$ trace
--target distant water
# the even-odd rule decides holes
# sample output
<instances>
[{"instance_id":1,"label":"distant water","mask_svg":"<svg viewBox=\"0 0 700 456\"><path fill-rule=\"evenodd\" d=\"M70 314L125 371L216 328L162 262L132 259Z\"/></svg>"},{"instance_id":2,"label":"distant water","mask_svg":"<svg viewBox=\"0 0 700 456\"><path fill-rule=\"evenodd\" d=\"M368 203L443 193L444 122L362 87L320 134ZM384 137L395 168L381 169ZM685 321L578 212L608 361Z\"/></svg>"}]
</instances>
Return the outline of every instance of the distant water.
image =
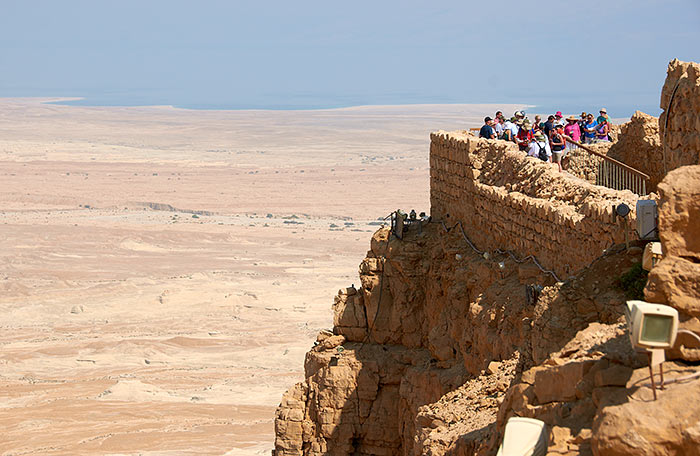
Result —
<instances>
[{"instance_id":1,"label":"distant water","mask_svg":"<svg viewBox=\"0 0 700 456\"><path fill-rule=\"evenodd\" d=\"M497 104L493 100L477 99L468 100L445 97L425 97L404 93L392 93L357 95L314 94L310 93L290 94L260 94L245 96L238 98L194 99L180 93L167 93L156 90L143 90L86 94L66 93L16 94L3 96L47 96L82 97L78 100L57 102L57 104L80 106L141 106L170 105L180 108L202 110L247 110L251 109L274 110L301 110L330 109L369 105L445 104ZM573 100L569 99L532 99L524 96L523 99L510 100L506 103L535 106L527 110L531 113L554 113L561 110L564 114L579 114L583 111L596 113L604 106L612 118L630 117L637 109L658 117L661 111L657 104L638 104L591 98ZM505 104L505 100L497 100Z\"/></svg>"}]
</instances>

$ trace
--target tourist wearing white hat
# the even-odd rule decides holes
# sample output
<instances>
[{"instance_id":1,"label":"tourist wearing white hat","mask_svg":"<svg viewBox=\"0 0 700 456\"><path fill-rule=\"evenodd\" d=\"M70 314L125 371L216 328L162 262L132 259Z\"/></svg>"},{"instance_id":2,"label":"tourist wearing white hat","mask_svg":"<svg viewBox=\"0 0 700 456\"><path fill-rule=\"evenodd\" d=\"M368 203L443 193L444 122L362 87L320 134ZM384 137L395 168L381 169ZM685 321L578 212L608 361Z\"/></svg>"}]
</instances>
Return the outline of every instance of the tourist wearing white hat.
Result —
<instances>
[{"instance_id":1,"label":"tourist wearing white hat","mask_svg":"<svg viewBox=\"0 0 700 456\"><path fill-rule=\"evenodd\" d=\"M530 144L528 150L528 155L542 160L547 162L551 162L552 152L549 143L545 136L542 132L539 131L535 133L534 138Z\"/></svg>"},{"instance_id":2,"label":"tourist wearing white hat","mask_svg":"<svg viewBox=\"0 0 700 456\"><path fill-rule=\"evenodd\" d=\"M567 137L566 146L567 154L578 148L578 146L574 143L578 143L581 139L582 132L578 120L574 115L570 115L570 116L566 118L567 124L564 128L564 134L566 139Z\"/></svg>"}]
</instances>

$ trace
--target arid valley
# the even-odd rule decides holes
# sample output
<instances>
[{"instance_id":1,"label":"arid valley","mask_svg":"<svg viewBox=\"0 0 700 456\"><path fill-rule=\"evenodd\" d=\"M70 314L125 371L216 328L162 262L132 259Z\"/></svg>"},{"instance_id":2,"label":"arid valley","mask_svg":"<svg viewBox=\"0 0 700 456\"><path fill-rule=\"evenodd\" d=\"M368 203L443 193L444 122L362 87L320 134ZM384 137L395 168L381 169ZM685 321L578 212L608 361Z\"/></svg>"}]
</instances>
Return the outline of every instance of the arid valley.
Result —
<instances>
[{"instance_id":1,"label":"arid valley","mask_svg":"<svg viewBox=\"0 0 700 456\"><path fill-rule=\"evenodd\" d=\"M397 208L429 212L428 161L429 131L439 129L460 129L479 125L484 114L500 109L511 113L517 106L457 105L370 107L312 111L196 111L162 107L80 107L51 104L39 99L2 99L0 105L0 382L0 454L224 454L239 455L268 454L273 445L273 414L283 392L302 377L303 357L320 329L330 327L334 292L357 281L357 268L381 219Z\"/></svg>"}]
</instances>

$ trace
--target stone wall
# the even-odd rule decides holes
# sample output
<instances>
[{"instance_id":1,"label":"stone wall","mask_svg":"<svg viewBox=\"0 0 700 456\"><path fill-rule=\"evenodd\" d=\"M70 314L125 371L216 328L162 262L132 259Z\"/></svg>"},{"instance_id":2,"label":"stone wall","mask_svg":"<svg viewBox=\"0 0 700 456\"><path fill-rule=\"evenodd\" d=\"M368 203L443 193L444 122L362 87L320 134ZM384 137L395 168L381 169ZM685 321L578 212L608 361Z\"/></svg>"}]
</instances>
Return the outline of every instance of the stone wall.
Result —
<instances>
[{"instance_id":1,"label":"stone wall","mask_svg":"<svg viewBox=\"0 0 700 456\"><path fill-rule=\"evenodd\" d=\"M542 265L553 270L563 279L586 266L612 244L624 242L625 238L622 220L614 215L614 207L624 201L632 210L627 220L630 228L635 226L634 208L638 197L629 191L617 191L593 185L586 181L558 171L553 165L525 155L509 142L482 139L467 135L441 131L431 135L430 161L431 173L431 215L451 226L460 221L468 237L482 250L509 249L522 258L533 254Z\"/></svg>"},{"instance_id":2,"label":"stone wall","mask_svg":"<svg viewBox=\"0 0 700 456\"><path fill-rule=\"evenodd\" d=\"M592 155L581 148L577 148L568 153L568 163L566 163L566 171L571 174L587 181L592 184L596 184L596 177L598 173L598 168L603 159ZM603 155L607 155L613 143L609 142L603 142L592 144L585 146Z\"/></svg>"}]
</instances>

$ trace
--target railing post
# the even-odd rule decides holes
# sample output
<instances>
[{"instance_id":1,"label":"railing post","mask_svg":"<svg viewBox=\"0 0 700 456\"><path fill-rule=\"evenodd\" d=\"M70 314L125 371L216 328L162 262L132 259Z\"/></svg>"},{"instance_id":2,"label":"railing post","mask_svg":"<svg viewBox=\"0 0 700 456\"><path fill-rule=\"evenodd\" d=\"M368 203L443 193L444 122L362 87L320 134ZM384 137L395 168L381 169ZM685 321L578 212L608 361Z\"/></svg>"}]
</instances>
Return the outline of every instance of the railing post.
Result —
<instances>
[{"instance_id":1,"label":"railing post","mask_svg":"<svg viewBox=\"0 0 700 456\"><path fill-rule=\"evenodd\" d=\"M646 183L650 180L649 176L634 168L626 164L591 149L581 143L573 141L570 137L565 136L566 141L573 144L578 148L597 158L594 161L594 166L597 171L595 178L596 185L604 186L610 188L618 190L623 190L627 189L638 195L642 196L646 195Z\"/></svg>"}]
</instances>

